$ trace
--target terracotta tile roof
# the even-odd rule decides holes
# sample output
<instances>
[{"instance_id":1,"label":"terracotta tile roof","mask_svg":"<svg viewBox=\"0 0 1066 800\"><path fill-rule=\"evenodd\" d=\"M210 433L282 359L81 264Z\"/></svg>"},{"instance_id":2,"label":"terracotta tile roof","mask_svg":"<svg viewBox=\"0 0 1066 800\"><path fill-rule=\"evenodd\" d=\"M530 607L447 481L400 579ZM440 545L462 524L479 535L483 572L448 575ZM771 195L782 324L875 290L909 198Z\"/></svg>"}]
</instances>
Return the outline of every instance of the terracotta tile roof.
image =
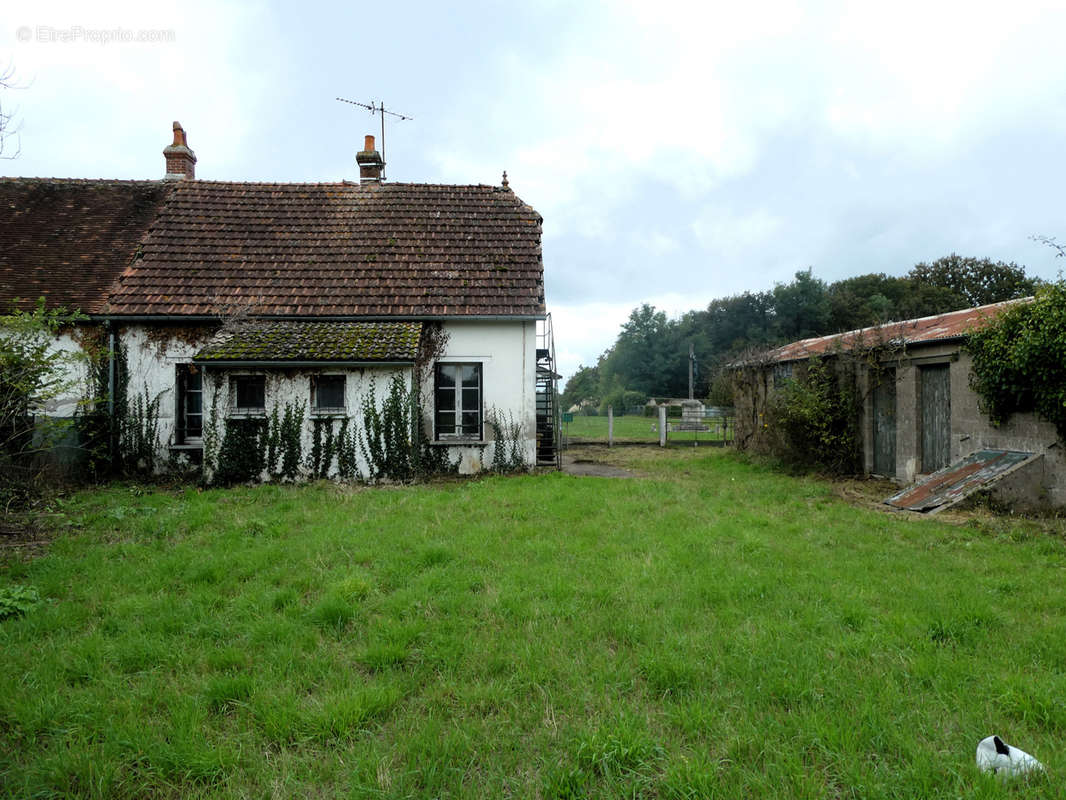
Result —
<instances>
[{"instance_id":1,"label":"terracotta tile roof","mask_svg":"<svg viewBox=\"0 0 1066 800\"><path fill-rule=\"evenodd\" d=\"M23 298L22 307L30 306L43 295L51 306L63 306L93 314L102 307L109 287L131 261L138 245L173 185L157 181L118 181L28 178L0 178L0 310L7 311L13 298Z\"/></svg>"},{"instance_id":2,"label":"terracotta tile roof","mask_svg":"<svg viewBox=\"0 0 1066 800\"><path fill-rule=\"evenodd\" d=\"M248 302L254 314L288 316L537 316L545 310L540 242L541 217L508 189L489 186L454 186L394 183L381 185L236 183L193 181L177 182L144 241L138 257L124 272L105 310L114 315L195 315L216 313L219 303Z\"/></svg>"},{"instance_id":3,"label":"terracotta tile roof","mask_svg":"<svg viewBox=\"0 0 1066 800\"><path fill-rule=\"evenodd\" d=\"M895 341L910 345L963 338L969 331L983 326L996 317L998 313L1014 303L1030 302L1033 298L1023 298L899 322L893 322L844 333L807 339L788 344L771 351L769 355L770 360L779 362L804 360L812 356L823 354L838 347L846 348L860 342L869 344L881 341Z\"/></svg>"},{"instance_id":4,"label":"terracotta tile roof","mask_svg":"<svg viewBox=\"0 0 1066 800\"><path fill-rule=\"evenodd\" d=\"M421 322L331 322L260 321L249 323L235 330L219 332L193 359L198 362L235 362L280 361L299 362L322 361L413 361L416 357L421 331Z\"/></svg>"}]
</instances>

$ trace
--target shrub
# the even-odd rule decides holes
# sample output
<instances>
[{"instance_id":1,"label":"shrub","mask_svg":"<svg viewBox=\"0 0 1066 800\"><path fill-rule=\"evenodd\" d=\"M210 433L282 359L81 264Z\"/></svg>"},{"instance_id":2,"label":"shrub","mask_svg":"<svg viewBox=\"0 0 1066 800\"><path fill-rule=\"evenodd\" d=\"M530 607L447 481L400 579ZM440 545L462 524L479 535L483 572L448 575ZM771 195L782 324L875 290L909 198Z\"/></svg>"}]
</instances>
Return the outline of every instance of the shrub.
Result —
<instances>
[{"instance_id":1,"label":"shrub","mask_svg":"<svg viewBox=\"0 0 1066 800\"><path fill-rule=\"evenodd\" d=\"M860 467L861 443L858 427L861 399L855 385L853 372L838 360L827 361L814 357L808 362L805 374L787 380L769 402L767 425L775 429L777 436L776 449L781 457L797 466L821 468L837 474L856 472Z\"/></svg>"},{"instance_id":2,"label":"shrub","mask_svg":"<svg viewBox=\"0 0 1066 800\"><path fill-rule=\"evenodd\" d=\"M1035 411L1055 425L1060 438L1066 439L1066 281L1061 280L1038 289L1034 302L1009 306L992 324L970 334L966 347L972 358L971 387L980 395L982 409L996 425L1004 423L1015 413Z\"/></svg>"}]
</instances>

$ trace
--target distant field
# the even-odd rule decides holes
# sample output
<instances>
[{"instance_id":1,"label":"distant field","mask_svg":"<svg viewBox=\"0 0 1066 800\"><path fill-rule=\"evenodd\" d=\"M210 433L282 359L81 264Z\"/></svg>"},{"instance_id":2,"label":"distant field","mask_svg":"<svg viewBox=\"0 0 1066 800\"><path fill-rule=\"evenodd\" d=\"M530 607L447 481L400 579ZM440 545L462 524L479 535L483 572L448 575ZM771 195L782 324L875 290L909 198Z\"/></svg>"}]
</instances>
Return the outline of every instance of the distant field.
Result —
<instances>
[{"instance_id":1,"label":"distant field","mask_svg":"<svg viewBox=\"0 0 1066 800\"><path fill-rule=\"evenodd\" d=\"M0 591L17 584L36 587L42 599L22 617L0 620L0 795L13 798L425 798L1066 797L1066 671L1066 549L1060 528L979 516L959 525L848 505L829 484L779 475L718 448L669 450L622 448L595 451L642 476L625 479L581 478L555 473L378 489L315 486L163 491L124 486L80 493L62 502L58 536L41 558L0 560ZM1043 759L1052 777L1006 787L975 772L977 740L994 732Z\"/></svg>"},{"instance_id":2,"label":"distant field","mask_svg":"<svg viewBox=\"0 0 1066 800\"><path fill-rule=\"evenodd\" d=\"M659 442L658 418L632 415L614 417L614 440L620 442ZM575 414L573 422L563 424L564 435L573 443L599 441L606 442L608 435L608 416L584 416ZM721 422L717 419L709 419L706 424L712 429L707 432L671 432L668 438L672 441L721 441L723 436ZM670 418L668 424L680 424L680 418ZM729 439L732 438L732 417L729 421Z\"/></svg>"}]
</instances>

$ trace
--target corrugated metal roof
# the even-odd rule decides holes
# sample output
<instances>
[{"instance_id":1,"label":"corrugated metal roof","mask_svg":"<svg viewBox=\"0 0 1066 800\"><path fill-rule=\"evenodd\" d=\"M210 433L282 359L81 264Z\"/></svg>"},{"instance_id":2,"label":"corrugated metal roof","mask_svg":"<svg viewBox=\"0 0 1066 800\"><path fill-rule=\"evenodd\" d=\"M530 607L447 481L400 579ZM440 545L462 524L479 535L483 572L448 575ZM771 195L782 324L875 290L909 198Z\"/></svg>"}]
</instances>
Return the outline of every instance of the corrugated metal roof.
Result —
<instances>
[{"instance_id":1,"label":"corrugated metal roof","mask_svg":"<svg viewBox=\"0 0 1066 800\"><path fill-rule=\"evenodd\" d=\"M897 322L893 322L838 334L812 338L794 342L771 351L769 355L770 360L778 362L804 360L812 356L821 355L838 347L845 349L858 345L870 346L879 343L894 342L909 345L962 338L970 331L984 326L1010 305L1022 302L1031 302L1033 298L1029 297L960 310L938 315Z\"/></svg>"},{"instance_id":2,"label":"corrugated metal roof","mask_svg":"<svg viewBox=\"0 0 1066 800\"><path fill-rule=\"evenodd\" d=\"M987 487L1039 456L1033 453L1003 450L981 450L931 475L924 480L887 499L885 503L901 509L920 512L935 513L958 503L974 492Z\"/></svg>"}]
</instances>

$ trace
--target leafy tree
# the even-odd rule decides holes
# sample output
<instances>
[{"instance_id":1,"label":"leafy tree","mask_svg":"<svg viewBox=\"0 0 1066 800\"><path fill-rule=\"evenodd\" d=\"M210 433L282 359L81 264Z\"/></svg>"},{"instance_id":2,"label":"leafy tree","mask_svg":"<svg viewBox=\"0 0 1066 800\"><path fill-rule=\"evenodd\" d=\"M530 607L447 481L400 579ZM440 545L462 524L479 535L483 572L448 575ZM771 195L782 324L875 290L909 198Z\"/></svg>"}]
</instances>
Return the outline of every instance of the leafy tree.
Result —
<instances>
[{"instance_id":1,"label":"leafy tree","mask_svg":"<svg viewBox=\"0 0 1066 800\"><path fill-rule=\"evenodd\" d=\"M900 318L899 311L911 287L910 281L905 278L893 277L880 273L871 273L841 280L829 285L828 289L830 312L829 329L834 332L848 331L879 324Z\"/></svg>"},{"instance_id":2,"label":"leafy tree","mask_svg":"<svg viewBox=\"0 0 1066 800\"><path fill-rule=\"evenodd\" d=\"M908 278L909 290L900 303L895 318L901 320L925 317L957 310L972 306L962 295L948 287L919 283Z\"/></svg>"},{"instance_id":3,"label":"leafy tree","mask_svg":"<svg viewBox=\"0 0 1066 800\"><path fill-rule=\"evenodd\" d=\"M746 292L740 295L713 300L707 306L705 321L707 337L714 353L729 353L738 352L751 345L765 345L770 342L773 317L773 295L769 292L754 293Z\"/></svg>"},{"instance_id":4,"label":"leafy tree","mask_svg":"<svg viewBox=\"0 0 1066 800\"><path fill-rule=\"evenodd\" d=\"M85 317L60 310L47 310L42 297L31 311L14 310L9 314L0 316L0 476L0 493L5 503L9 501L21 475L24 480L36 454L50 446L68 425L70 421L60 420L39 413L70 391L76 382L71 376L71 366L80 356L54 348L56 335L63 326Z\"/></svg>"},{"instance_id":5,"label":"leafy tree","mask_svg":"<svg viewBox=\"0 0 1066 800\"><path fill-rule=\"evenodd\" d=\"M1032 295L1041 282L1037 279L1026 277L1024 268L1012 262L1008 263L962 256L953 253L930 264L919 263L907 274L917 286L938 287L952 291L959 300L957 308L982 305Z\"/></svg>"},{"instance_id":6,"label":"leafy tree","mask_svg":"<svg viewBox=\"0 0 1066 800\"><path fill-rule=\"evenodd\" d=\"M668 324L666 314L645 303L632 311L614 346L606 356L600 368L601 376L601 387L609 387L617 381L627 389L649 395L662 391L662 387L670 372L665 356L670 352L667 340Z\"/></svg>"},{"instance_id":7,"label":"leafy tree","mask_svg":"<svg viewBox=\"0 0 1066 800\"><path fill-rule=\"evenodd\" d=\"M691 311L672 321L648 303L634 309L615 343L602 354L596 367L574 377L563 396L567 407L589 397L601 402L629 390L651 395L684 396L688 389L688 348L694 344L700 368L694 385L698 397L712 393L718 403L728 398L727 383L717 380L722 366L749 348L763 348L809 337L836 333L898 320L927 316L1031 294L1041 281L1026 277L1023 267L985 259L963 258L954 254L929 264L917 264L907 276L895 277L877 273L856 276L829 284L815 277L810 269L797 272L792 281L776 285L773 289L712 300L705 309ZM1037 239L1057 248L1054 240Z\"/></svg>"},{"instance_id":8,"label":"leafy tree","mask_svg":"<svg viewBox=\"0 0 1066 800\"><path fill-rule=\"evenodd\" d=\"M828 331L830 319L830 307L828 290L826 284L813 276L812 269L796 272L793 283L776 285L773 290L774 312L773 330L775 338L784 341L791 341L820 335Z\"/></svg>"},{"instance_id":9,"label":"leafy tree","mask_svg":"<svg viewBox=\"0 0 1066 800\"><path fill-rule=\"evenodd\" d=\"M591 367L579 366L577 370L569 379L561 396L561 408L565 410L586 400L598 405L600 397L599 392L599 371L597 367Z\"/></svg>"}]
</instances>

